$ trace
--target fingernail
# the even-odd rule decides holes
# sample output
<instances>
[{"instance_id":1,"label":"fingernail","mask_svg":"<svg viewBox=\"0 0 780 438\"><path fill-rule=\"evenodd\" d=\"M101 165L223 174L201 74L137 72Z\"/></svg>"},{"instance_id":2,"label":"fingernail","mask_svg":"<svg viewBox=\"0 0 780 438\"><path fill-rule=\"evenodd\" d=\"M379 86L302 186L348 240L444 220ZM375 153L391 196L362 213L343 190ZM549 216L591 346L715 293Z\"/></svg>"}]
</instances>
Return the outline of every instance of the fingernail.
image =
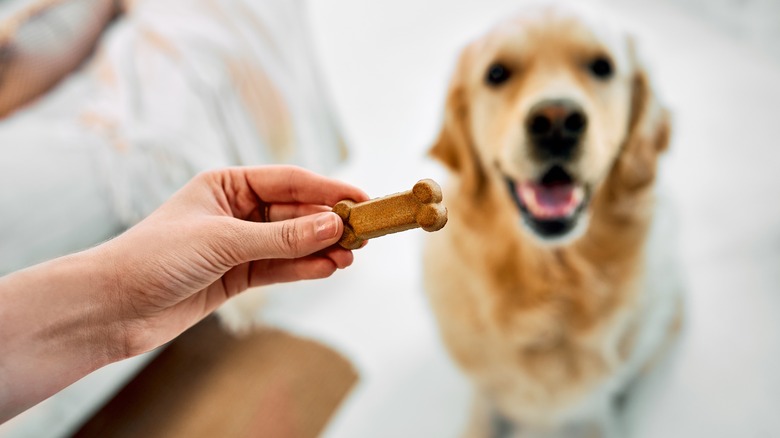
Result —
<instances>
[{"instance_id":1,"label":"fingernail","mask_svg":"<svg viewBox=\"0 0 780 438\"><path fill-rule=\"evenodd\" d=\"M316 237L319 241L331 240L335 237L338 231L338 222L341 220L339 216L333 213L325 213L320 215L315 221Z\"/></svg>"}]
</instances>

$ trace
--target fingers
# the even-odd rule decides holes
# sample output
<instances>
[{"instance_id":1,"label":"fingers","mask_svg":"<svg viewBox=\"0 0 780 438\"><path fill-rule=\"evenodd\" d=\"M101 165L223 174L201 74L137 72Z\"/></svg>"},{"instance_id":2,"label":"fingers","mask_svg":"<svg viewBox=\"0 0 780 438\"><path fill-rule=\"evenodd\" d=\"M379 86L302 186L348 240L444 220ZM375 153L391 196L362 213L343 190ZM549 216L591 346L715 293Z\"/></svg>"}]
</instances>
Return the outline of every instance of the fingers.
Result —
<instances>
[{"instance_id":1,"label":"fingers","mask_svg":"<svg viewBox=\"0 0 780 438\"><path fill-rule=\"evenodd\" d=\"M301 168L290 166L268 166L266 167L251 167L234 169L235 171L244 172L246 180L252 190L264 201L270 203L297 203L327 205L332 206L343 199L351 199L357 202L362 202L369 199L367 195L359 189L346 183L325 177Z\"/></svg>"},{"instance_id":2,"label":"fingers","mask_svg":"<svg viewBox=\"0 0 780 438\"><path fill-rule=\"evenodd\" d=\"M207 172L200 175L199 179L213 194L209 207L214 207L214 200L220 212L241 219L257 222L262 222L270 212L264 210L268 205L290 204L281 208L278 221L294 216L289 211L291 204L332 206L345 198L360 202L368 200L368 196L359 189L346 183L325 177L298 167L288 166L260 166L258 167L238 167Z\"/></svg>"},{"instance_id":3,"label":"fingers","mask_svg":"<svg viewBox=\"0 0 780 438\"><path fill-rule=\"evenodd\" d=\"M337 245L333 246L328 248L315 254L315 256L326 257L332 260L336 264L338 269L344 269L352 265L354 258L353 251L345 249Z\"/></svg>"},{"instance_id":4,"label":"fingers","mask_svg":"<svg viewBox=\"0 0 780 438\"><path fill-rule=\"evenodd\" d=\"M253 263L250 275L250 287L254 287L277 283L326 278L330 276L339 269L343 269L351 265L353 260L352 252L339 247L329 249L317 254L298 259L286 260L287 259L264 260Z\"/></svg>"},{"instance_id":5,"label":"fingers","mask_svg":"<svg viewBox=\"0 0 780 438\"><path fill-rule=\"evenodd\" d=\"M247 213L237 212L236 218L254 222L276 222L319 213L331 211L332 207L321 205L286 203L284 204L271 204L266 207L257 208L253 206L251 210Z\"/></svg>"},{"instance_id":6,"label":"fingers","mask_svg":"<svg viewBox=\"0 0 780 438\"><path fill-rule=\"evenodd\" d=\"M291 259L305 257L334 245L340 238L343 232L343 223L339 216L331 212L324 212L316 214L276 222L264 223L257 223L237 220L233 220L230 232L220 239L220 245L224 245L226 251L234 255L236 264L255 260L276 259Z\"/></svg>"},{"instance_id":7,"label":"fingers","mask_svg":"<svg viewBox=\"0 0 780 438\"><path fill-rule=\"evenodd\" d=\"M273 204L269 206L268 213L268 221L273 222L277 222L315 214L325 212L331 211L331 207L322 205L300 204L291 204Z\"/></svg>"}]
</instances>

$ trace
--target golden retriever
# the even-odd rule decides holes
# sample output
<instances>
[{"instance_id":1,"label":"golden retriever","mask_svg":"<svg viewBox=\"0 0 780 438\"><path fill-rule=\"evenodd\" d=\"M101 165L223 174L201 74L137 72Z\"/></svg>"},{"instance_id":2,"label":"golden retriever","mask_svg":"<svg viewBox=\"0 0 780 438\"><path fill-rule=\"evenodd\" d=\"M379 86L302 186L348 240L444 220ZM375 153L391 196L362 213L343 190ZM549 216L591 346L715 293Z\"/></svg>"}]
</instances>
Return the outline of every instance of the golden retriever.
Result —
<instances>
[{"instance_id":1,"label":"golden retriever","mask_svg":"<svg viewBox=\"0 0 780 438\"><path fill-rule=\"evenodd\" d=\"M425 284L443 339L455 360L475 384L476 398L467 436L620 436L613 411L615 399L656 356L675 332L681 311L678 287L658 279L666 275L663 254L647 242L656 221L654 184L659 156L668 146L671 118L655 94L633 38L608 20L559 5L535 5L464 48L449 88L443 128L430 153L449 168L453 178L444 189L451 220L445 229L430 236L426 248Z\"/></svg>"}]
</instances>

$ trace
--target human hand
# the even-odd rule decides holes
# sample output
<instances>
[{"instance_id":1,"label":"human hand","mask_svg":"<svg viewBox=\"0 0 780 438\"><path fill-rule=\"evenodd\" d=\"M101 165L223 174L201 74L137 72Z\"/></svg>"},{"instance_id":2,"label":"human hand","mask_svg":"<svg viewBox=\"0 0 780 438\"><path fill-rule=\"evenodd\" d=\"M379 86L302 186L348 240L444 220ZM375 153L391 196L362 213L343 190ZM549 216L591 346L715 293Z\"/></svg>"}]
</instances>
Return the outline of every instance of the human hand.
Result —
<instances>
[{"instance_id":1,"label":"human hand","mask_svg":"<svg viewBox=\"0 0 780 438\"><path fill-rule=\"evenodd\" d=\"M357 188L295 167L271 166L247 168L234 168L204 173L195 178L150 216L122 235L97 248L103 263L111 263L114 286L111 297L116 303L116 317L123 332L125 356L130 357L152 349L172 339L210 313L227 300L250 287L307 279L325 278L353 262L352 252L336 245L343 232L342 220L329 208L342 199L367 200L368 196Z\"/></svg>"}]
</instances>

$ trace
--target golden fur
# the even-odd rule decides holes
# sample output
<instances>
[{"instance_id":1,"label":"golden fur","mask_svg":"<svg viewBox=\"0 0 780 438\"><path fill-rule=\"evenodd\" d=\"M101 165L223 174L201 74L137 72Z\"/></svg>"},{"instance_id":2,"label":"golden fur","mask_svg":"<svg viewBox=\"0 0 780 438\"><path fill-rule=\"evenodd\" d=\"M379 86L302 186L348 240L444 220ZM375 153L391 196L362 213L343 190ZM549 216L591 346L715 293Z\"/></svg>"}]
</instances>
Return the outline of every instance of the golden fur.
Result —
<instances>
[{"instance_id":1,"label":"golden fur","mask_svg":"<svg viewBox=\"0 0 780 438\"><path fill-rule=\"evenodd\" d=\"M475 383L478 396L468 435L491 436L492 416L497 415L518 426L517 433L609 435L612 427L605 418L616 386L624 386L632 371L647 363L657 351L637 352L634 338L648 323L643 285L645 244L653 216L653 189L658 155L666 149L669 137L669 116L656 98L631 38L619 32L606 32L580 14L553 6L535 9L505 23L467 47L462 54L449 88L444 125L431 153L451 170L454 178L444 192L451 220L443 231L430 236L426 251L426 287L444 340L455 360ZM587 213L590 221L581 233L566 242L544 243L523 226L502 177L507 173L522 179L539 171L523 149L521 123L529 107L543 97L570 96L581 102L590 120L584 152L576 164L578 177L591 187L592 197ZM614 59L616 74L609 82L595 82L582 67L582 59L603 53ZM503 90L485 88L484 71L497 59L518 71ZM670 324L662 322L653 330L668 331Z\"/></svg>"}]
</instances>

